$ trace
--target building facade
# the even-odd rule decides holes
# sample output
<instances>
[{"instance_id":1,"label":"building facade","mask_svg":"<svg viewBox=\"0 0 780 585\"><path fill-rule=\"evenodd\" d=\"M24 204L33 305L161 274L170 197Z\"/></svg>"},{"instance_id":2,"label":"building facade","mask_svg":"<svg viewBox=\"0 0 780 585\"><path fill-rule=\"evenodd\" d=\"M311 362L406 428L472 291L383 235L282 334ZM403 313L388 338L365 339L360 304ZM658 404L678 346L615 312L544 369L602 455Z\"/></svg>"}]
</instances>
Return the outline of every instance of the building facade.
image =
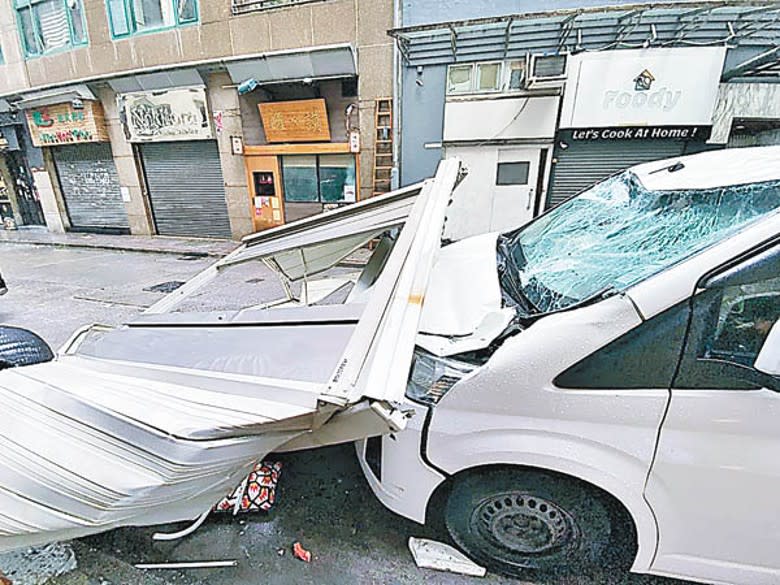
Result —
<instances>
[{"instance_id":1,"label":"building facade","mask_svg":"<svg viewBox=\"0 0 780 585\"><path fill-rule=\"evenodd\" d=\"M430 175L442 156L460 156L470 170L448 223L449 239L519 226L597 181L633 164L715 148L777 143L780 126L780 53L780 3L763 1L651 3L560 0L543 4L520 0L498 3L478 0L441 3L430 0L398 0L395 29L391 33L397 44L396 85L400 127L398 159L400 184L407 185Z\"/></svg>"},{"instance_id":2,"label":"building facade","mask_svg":"<svg viewBox=\"0 0 780 585\"><path fill-rule=\"evenodd\" d=\"M0 130L20 139L4 148L4 159L22 159L41 221L54 231L84 231L235 238L365 197L386 188L375 184L375 138L387 132L377 110L392 94L393 40L386 34L393 21L393 3L379 0L0 0L0 117ZM21 214L21 189L5 187L5 213L13 213L18 223L37 223L31 213ZM0 166L5 183L15 183L10 171Z\"/></svg>"}]
</instances>

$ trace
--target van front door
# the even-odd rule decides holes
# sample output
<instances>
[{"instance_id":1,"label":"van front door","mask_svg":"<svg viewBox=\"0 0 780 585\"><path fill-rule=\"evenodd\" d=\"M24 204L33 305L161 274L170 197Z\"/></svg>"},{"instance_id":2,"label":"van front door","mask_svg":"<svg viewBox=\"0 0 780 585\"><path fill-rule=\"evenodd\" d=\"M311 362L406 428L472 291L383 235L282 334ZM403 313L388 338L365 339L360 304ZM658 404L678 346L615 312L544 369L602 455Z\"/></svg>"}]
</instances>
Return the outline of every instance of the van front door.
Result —
<instances>
[{"instance_id":1,"label":"van front door","mask_svg":"<svg viewBox=\"0 0 780 585\"><path fill-rule=\"evenodd\" d=\"M693 315L678 374L672 388L670 405L660 435L657 453L646 489L646 497L656 514L660 539L652 569L660 573L691 576L715 582L767 584L780 583L780 531L777 524L780 509L780 381L754 369L755 360L780 312L780 246L776 246L712 279L693 300Z\"/></svg>"},{"instance_id":2,"label":"van front door","mask_svg":"<svg viewBox=\"0 0 780 585\"><path fill-rule=\"evenodd\" d=\"M505 231L519 227L533 219L537 205L539 177L544 171L540 166L542 148L520 148L489 146L447 146L446 157L459 157L469 171L448 214L445 236L451 240L459 240L469 236L494 231Z\"/></svg>"}]
</instances>

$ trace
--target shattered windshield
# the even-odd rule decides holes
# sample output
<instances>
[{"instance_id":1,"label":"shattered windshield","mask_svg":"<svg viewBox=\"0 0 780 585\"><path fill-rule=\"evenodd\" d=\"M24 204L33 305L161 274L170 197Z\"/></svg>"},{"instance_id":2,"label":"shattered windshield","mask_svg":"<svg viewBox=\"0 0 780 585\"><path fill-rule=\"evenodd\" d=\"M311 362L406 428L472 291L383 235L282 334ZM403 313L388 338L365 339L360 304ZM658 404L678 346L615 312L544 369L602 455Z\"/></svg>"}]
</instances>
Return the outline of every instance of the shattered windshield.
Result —
<instances>
[{"instance_id":1,"label":"shattered windshield","mask_svg":"<svg viewBox=\"0 0 780 585\"><path fill-rule=\"evenodd\" d=\"M559 310L624 289L693 255L740 229L744 225L780 207L780 181L776 181L698 190L656 191L647 189L633 173L627 171L598 184L525 227L500 237L498 247L498 268L506 302L528 316Z\"/></svg>"}]
</instances>

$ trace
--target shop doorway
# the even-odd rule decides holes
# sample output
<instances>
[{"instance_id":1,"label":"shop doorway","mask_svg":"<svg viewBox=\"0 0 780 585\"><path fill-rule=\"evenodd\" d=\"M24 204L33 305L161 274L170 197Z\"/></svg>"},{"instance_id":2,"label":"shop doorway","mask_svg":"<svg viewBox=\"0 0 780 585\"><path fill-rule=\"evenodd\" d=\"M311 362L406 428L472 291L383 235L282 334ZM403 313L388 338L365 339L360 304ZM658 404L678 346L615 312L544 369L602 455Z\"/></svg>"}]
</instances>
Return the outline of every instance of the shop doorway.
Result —
<instances>
[{"instance_id":1,"label":"shop doorway","mask_svg":"<svg viewBox=\"0 0 780 585\"><path fill-rule=\"evenodd\" d=\"M45 225L45 220L37 191L34 186L32 175L21 151L8 151L3 156L7 173L4 173L7 181L6 187L10 205L10 198L15 197L23 225Z\"/></svg>"},{"instance_id":2,"label":"shop doorway","mask_svg":"<svg viewBox=\"0 0 780 585\"><path fill-rule=\"evenodd\" d=\"M540 195L544 188L547 149L536 147L503 147L491 145L478 146L446 146L446 157L459 157L469 171L459 189L448 216L445 237L453 241L472 235L494 231L506 231L523 225L535 217Z\"/></svg>"},{"instance_id":3,"label":"shop doorway","mask_svg":"<svg viewBox=\"0 0 780 585\"><path fill-rule=\"evenodd\" d=\"M210 140L199 141L150 143L140 145L140 153L150 202L158 235L224 238L231 238L231 231L225 194L225 189L217 143Z\"/></svg>"},{"instance_id":4,"label":"shop doorway","mask_svg":"<svg viewBox=\"0 0 780 585\"><path fill-rule=\"evenodd\" d=\"M85 144L51 147L59 180L60 187L70 222L72 231L129 234L129 223L121 192L118 175L109 143L90 143Z\"/></svg>"}]
</instances>

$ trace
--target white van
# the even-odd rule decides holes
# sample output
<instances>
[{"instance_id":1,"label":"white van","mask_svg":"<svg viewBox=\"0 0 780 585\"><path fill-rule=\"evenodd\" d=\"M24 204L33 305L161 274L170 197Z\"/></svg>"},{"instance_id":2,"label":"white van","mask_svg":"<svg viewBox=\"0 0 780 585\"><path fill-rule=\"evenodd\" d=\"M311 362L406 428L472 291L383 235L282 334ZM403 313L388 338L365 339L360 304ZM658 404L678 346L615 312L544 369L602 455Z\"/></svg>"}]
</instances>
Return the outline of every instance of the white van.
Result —
<instances>
[{"instance_id":1,"label":"white van","mask_svg":"<svg viewBox=\"0 0 780 585\"><path fill-rule=\"evenodd\" d=\"M404 432L362 440L356 445L363 470L375 494L389 509L421 523L430 519L441 502L451 538L471 557L502 573L519 575L528 568L554 569L603 562L615 545L636 539L638 547L632 571L717 583L780 584L780 271L780 147L719 151L636 166L591 188L514 232L473 237L443 248L429 283L406 395L416 414Z\"/></svg>"},{"instance_id":2,"label":"white van","mask_svg":"<svg viewBox=\"0 0 780 585\"><path fill-rule=\"evenodd\" d=\"M391 510L422 523L432 519L443 501L446 524L455 542L472 557L507 575L534 569L575 569L607 561L614 543L637 542L633 571L718 583L773 584L780 582L780 324L780 147L718 151L641 165L608 179L514 232L482 235L443 246L447 210L463 174L459 161L445 160L432 181L248 237L239 249L151 307L142 317L113 331L93 326L77 333L53 360L31 333L0 330L0 550L91 534L119 526L156 524L200 517L265 454L356 440L360 462L375 494ZM269 305L251 297L259 261L279 274L285 298ZM363 270L344 268L341 261L371 241L373 251Z\"/></svg>"}]
</instances>

